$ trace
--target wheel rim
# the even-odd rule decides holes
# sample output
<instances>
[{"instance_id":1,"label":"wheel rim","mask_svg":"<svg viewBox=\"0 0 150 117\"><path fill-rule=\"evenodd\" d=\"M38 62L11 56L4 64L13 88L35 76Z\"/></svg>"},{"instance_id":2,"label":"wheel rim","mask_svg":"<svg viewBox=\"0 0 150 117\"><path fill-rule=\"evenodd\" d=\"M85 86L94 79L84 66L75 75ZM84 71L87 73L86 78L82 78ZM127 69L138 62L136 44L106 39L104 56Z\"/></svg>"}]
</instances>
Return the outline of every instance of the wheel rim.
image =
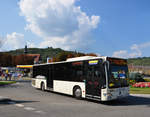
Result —
<instances>
[{"instance_id":1,"label":"wheel rim","mask_svg":"<svg viewBox=\"0 0 150 117\"><path fill-rule=\"evenodd\" d=\"M81 97L81 90L80 89L76 89L75 92L75 96L77 97Z\"/></svg>"}]
</instances>

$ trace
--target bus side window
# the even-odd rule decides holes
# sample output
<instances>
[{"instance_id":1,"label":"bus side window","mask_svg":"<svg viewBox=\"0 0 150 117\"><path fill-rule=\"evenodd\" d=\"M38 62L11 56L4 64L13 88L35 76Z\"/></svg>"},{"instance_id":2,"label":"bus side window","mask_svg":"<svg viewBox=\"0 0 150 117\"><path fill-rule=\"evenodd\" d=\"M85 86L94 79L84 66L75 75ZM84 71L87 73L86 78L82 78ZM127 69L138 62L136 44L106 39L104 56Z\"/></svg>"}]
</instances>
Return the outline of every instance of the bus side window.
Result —
<instances>
[{"instance_id":1,"label":"bus side window","mask_svg":"<svg viewBox=\"0 0 150 117\"><path fill-rule=\"evenodd\" d=\"M73 74L72 72L72 78L75 79L76 82L82 82L84 78L84 72L83 67L83 63L79 62L73 62L71 66L72 66L72 70Z\"/></svg>"}]
</instances>

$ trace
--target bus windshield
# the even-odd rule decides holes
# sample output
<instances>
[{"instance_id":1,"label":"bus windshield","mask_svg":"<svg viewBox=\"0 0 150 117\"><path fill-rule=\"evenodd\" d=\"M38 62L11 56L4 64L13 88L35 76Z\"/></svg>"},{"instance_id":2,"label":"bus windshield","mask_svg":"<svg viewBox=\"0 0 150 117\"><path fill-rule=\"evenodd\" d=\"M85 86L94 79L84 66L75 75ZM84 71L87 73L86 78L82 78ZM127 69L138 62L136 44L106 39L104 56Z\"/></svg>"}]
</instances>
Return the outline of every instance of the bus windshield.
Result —
<instances>
[{"instance_id":1,"label":"bus windshield","mask_svg":"<svg viewBox=\"0 0 150 117\"><path fill-rule=\"evenodd\" d=\"M110 74L109 81L108 85L109 83L109 88L113 88L124 87L128 86L127 75L128 77L127 73L128 75L128 67L126 66L110 65Z\"/></svg>"}]
</instances>

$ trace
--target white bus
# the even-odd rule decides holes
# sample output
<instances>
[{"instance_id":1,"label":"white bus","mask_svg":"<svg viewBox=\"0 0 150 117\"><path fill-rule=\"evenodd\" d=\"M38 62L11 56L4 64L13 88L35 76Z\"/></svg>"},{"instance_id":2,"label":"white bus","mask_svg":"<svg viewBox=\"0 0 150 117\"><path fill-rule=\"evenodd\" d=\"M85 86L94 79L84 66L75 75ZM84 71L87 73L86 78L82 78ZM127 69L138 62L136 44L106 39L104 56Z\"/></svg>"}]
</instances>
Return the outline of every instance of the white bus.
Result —
<instances>
[{"instance_id":1,"label":"white bus","mask_svg":"<svg viewBox=\"0 0 150 117\"><path fill-rule=\"evenodd\" d=\"M44 91L47 90L65 94L72 95L77 98L85 98L97 100L102 101L107 101L116 99L128 96L129 94L129 86L127 78L128 71L127 60L125 59L116 58L108 57L97 57L85 56L83 57L70 58L66 60L67 61L42 64L34 65L33 68L33 73L32 86L36 88L39 88Z\"/></svg>"}]
</instances>

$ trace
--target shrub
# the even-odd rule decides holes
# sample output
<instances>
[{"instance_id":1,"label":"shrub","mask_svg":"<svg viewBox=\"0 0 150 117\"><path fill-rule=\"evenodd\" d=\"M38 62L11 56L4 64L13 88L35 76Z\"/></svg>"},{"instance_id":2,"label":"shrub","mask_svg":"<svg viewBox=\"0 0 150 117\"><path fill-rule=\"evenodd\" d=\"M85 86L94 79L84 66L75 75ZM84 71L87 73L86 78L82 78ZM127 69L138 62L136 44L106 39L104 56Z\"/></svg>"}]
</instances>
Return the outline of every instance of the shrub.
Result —
<instances>
[{"instance_id":1,"label":"shrub","mask_svg":"<svg viewBox=\"0 0 150 117\"><path fill-rule=\"evenodd\" d=\"M146 88L144 87L149 88L150 88L150 82L139 82L134 84L133 83L132 87L141 88Z\"/></svg>"},{"instance_id":2,"label":"shrub","mask_svg":"<svg viewBox=\"0 0 150 117\"><path fill-rule=\"evenodd\" d=\"M145 83L146 82L150 82L150 79L146 78L144 78Z\"/></svg>"},{"instance_id":3,"label":"shrub","mask_svg":"<svg viewBox=\"0 0 150 117\"><path fill-rule=\"evenodd\" d=\"M134 80L129 80L129 84L132 85L136 83L136 81Z\"/></svg>"}]
</instances>

